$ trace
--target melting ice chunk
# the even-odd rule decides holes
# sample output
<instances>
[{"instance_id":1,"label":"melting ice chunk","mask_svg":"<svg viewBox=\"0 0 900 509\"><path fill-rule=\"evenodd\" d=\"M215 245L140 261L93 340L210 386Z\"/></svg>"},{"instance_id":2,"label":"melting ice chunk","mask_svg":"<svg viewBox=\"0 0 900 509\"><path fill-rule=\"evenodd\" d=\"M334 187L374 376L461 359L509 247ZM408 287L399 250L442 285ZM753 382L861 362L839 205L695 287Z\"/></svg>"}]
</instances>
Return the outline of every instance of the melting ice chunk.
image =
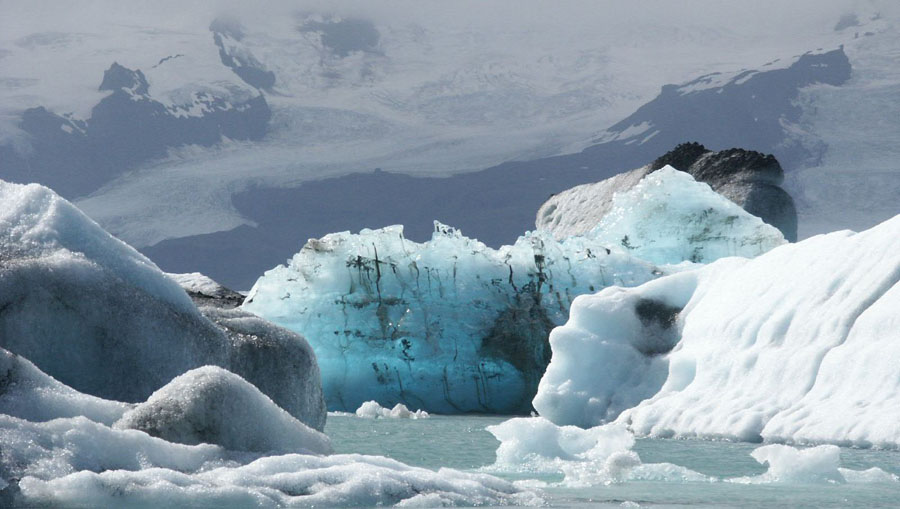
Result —
<instances>
[{"instance_id":1,"label":"melting ice chunk","mask_svg":"<svg viewBox=\"0 0 900 509\"><path fill-rule=\"evenodd\" d=\"M375 401L367 401L358 408L355 413L356 417L371 418L391 418L414 419L421 419L431 417L428 413L422 410L410 411L406 406L401 403L397 403L393 408L389 409L381 406Z\"/></svg>"}]
</instances>

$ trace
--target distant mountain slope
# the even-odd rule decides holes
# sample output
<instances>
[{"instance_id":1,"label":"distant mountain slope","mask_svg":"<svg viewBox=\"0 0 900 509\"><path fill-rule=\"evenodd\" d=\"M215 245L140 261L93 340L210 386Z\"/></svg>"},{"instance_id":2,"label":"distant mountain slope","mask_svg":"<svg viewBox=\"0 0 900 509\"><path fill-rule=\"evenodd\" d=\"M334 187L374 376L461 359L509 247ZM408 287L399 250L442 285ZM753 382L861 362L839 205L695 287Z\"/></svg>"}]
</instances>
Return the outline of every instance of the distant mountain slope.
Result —
<instances>
[{"instance_id":1,"label":"distant mountain slope","mask_svg":"<svg viewBox=\"0 0 900 509\"><path fill-rule=\"evenodd\" d=\"M850 64L842 48L826 52L803 55L786 68L740 73L715 86L707 76L680 86L665 86L658 97L606 131L601 141L578 153L523 162L509 162L485 170L442 178L409 176L388 172L361 173L303 183L297 187L256 187L234 194L232 202L238 212L255 223L225 232L166 240L141 250L164 268L174 272L200 271L237 288L247 288L265 268L281 262L309 238L316 238L330 232L404 224L408 239L426 241L432 230L432 219L458 226L465 234L494 246L513 242L518 235L533 228L534 214L549 196L580 184L594 182L649 163L681 142L712 140L710 148L723 149L741 145L743 139L756 140L752 148L780 154L796 164L822 148L792 142L794 132L789 121L801 115L793 101L800 89L823 80L838 86L849 78Z\"/></svg>"},{"instance_id":2,"label":"distant mountain slope","mask_svg":"<svg viewBox=\"0 0 900 509\"><path fill-rule=\"evenodd\" d=\"M493 245L509 241L530 224L533 212L550 194L645 164L682 141L697 141L714 150L737 146L775 155L786 169L786 186L798 201L800 236L841 227L864 228L896 213L900 174L895 148L900 132L900 68L894 64L900 43L900 5L886 0L861 3L816 1L736 3L699 0L689 8L662 1L652 9L626 3L609 13L586 1L563 6L505 0L453 10L336 1L300 9L293 3L272 2L264 10L236 4L159 2L126 9L106 0L50 13L36 3L0 3L0 178L49 183L110 231L132 245L160 253L160 262L170 270L206 272L241 288L231 270L248 274L282 260L312 235L401 221L426 236L434 215ZM114 62L145 79L97 87L103 74ZM382 186L380 212L356 207L371 200L368 185ZM279 207L264 211L268 189ZM324 191L327 200L301 189Z\"/></svg>"}]
</instances>

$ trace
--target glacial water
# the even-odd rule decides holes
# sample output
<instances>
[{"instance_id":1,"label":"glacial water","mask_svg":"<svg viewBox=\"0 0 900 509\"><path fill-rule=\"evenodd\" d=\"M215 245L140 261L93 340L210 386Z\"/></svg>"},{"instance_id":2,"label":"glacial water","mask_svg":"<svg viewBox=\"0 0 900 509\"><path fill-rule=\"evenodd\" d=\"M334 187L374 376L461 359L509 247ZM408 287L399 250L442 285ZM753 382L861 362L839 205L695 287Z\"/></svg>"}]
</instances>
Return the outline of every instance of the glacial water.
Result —
<instances>
[{"instance_id":1,"label":"glacial water","mask_svg":"<svg viewBox=\"0 0 900 509\"><path fill-rule=\"evenodd\" d=\"M743 484L727 481L735 478L760 475L767 470L749 455L759 444L686 440L639 439L633 450L639 454L643 463L670 463L688 468L713 478L708 481L632 481L573 487L558 486L563 475L509 474L492 474L538 487L549 505L556 507L740 507L780 508L817 507L900 507L900 481L849 483L819 482L815 483ZM329 415L325 432L331 437L336 452L384 455L409 464L434 469L445 467L476 472L494 463L498 441L484 428L505 421L503 417L483 416L433 416L428 419L367 419L346 415ZM900 451L841 449L841 467L858 470L875 467L900 476Z\"/></svg>"}]
</instances>

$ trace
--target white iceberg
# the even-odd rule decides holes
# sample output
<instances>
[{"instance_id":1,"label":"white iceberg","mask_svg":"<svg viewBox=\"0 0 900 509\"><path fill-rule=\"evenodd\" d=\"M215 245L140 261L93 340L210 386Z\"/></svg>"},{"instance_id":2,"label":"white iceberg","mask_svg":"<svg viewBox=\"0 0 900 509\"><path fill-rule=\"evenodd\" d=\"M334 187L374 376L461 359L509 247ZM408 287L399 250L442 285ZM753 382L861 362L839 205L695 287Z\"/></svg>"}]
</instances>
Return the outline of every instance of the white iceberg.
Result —
<instances>
[{"instance_id":1,"label":"white iceberg","mask_svg":"<svg viewBox=\"0 0 900 509\"><path fill-rule=\"evenodd\" d=\"M510 483L485 474L464 473L450 469L435 471L408 466L388 458L357 455L322 456L295 454L262 457L248 453L230 452L218 446L174 444L136 430L116 430L82 417L58 419L44 423L35 423L0 414L0 441L3 445L0 478L17 486L14 498L6 498L12 506L93 507L161 507L165 506L216 507L306 507L323 504L329 507L401 505L536 505L542 501L535 493L517 488ZM0 501L11 494L0 492Z\"/></svg>"},{"instance_id":2,"label":"white iceberg","mask_svg":"<svg viewBox=\"0 0 900 509\"><path fill-rule=\"evenodd\" d=\"M585 429L574 426L558 426L541 417L515 418L487 428L501 443L497 450L496 463L484 469L493 472L541 474L563 473L564 478L561 484L566 487L616 483L639 480L676 481L709 481L708 477L681 466L665 463L645 464L632 449L635 443L634 435L621 424L612 424Z\"/></svg>"},{"instance_id":3,"label":"white iceberg","mask_svg":"<svg viewBox=\"0 0 900 509\"><path fill-rule=\"evenodd\" d=\"M613 423L585 429L574 426L558 426L541 417L527 418L515 418L487 428L501 443L496 452L496 462L483 470L525 476L534 475L563 474L563 479L553 485L565 487L584 487L636 481L687 482L726 482L742 484L897 483L900 477L876 467L865 470L856 470L842 467L839 446L825 445L804 449L778 444L766 445L755 449L749 454L761 464L769 467L762 474L742 477L726 477L702 474L683 466L670 463L645 463L633 449L636 437L621 423Z\"/></svg>"},{"instance_id":4,"label":"white iceberg","mask_svg":"<svg viewBox=\"0 0 900 509\"><path fill-rule=\"evenodd\" d=\"M402 226L332 234L310 241L285 265L270 270L256 282L242 308L304 335L314 348L320 364L328 408L352 411L370 399L387 406L399 403L437 413L455 413L471 411L507 413L530 410L530 402L549 359L546 338L552 328L565 322L574 297L610 286L635 286L686 266L659 266L736 254L752 256L785 242L780 233L681 171L666 168L651 174L630 192L618 196L607 224L588 235L556 240L547 232L528 232L513 245L493 249L438 222L430 242L418 243L404 239ZM629 239L635 243L623 242L625 230L636 232Z\"/></svg>"},{"instance_id":5,"label":"white iceberg","mask_svg":"<svg viewBox=\"0 0 900 509\"><path fill-rule=\"evenodd\" d=\"M45 373L82 393L119 401L140 402L176 376L199 366L215 364L234 372L256 386L294 416L318 430L324 426L325 412L316 357L303 338L243 311L207 309L205 318L180 286L163 274L153 263L126 244L113 237L66 200L43 186L0 183L0 315L0 346L31 361Z\"/></svg>"},{"instance_id":6,"label":"white iceberg","mask_svg":"<svg viewBox=\"0 0 900 509\"><path fill-rule=\"evenodd\" d=\"M151 395L149 399L125 413L113 426L119 429L136 429L171 442L193 445L201 443L217 444L230 450L267 452L327 454L333 452L328 437L300 422L278 406L251 384L234 374L216 366L205 366L180 375Z\"/></svg>"},{"instance_id":7,"label":"white iceberg","mask_svg":"<svg viewBox=\"0 0 900 509\"><path fill-rule=\"evenodd\" d=\"M728 479L732 482L751 484L816 483L841 483L894 482L900 480L897 476L876 467L861 471L840 467L840 448L834 445L821 445L805 449L801 449L781 444L772 444L755 449L750 455L760 463L768 466L767 472L757 476Z\"/></svg>"},{"instance_id":8,"label":"white iceberg","mask_svg":"<svg viewBox=\"0 0 900 509\"><path fill-rule=\"evenodd\" d=\"M900 220L898 216L863 233L837 232L778 247L755 259L727 258L695 270L661 278L634 289L612 288L575 300L569 323L552 331L550 339L553 357L533 403L540 413L555 423L588 426L616 419L640 435L717 438L888 447L900 446L900 386L896 361L900 356ZM642 342L655 335L664 339L665 349L642 351ZM649 300L661 313L649 312L642 321L639 306Z\"/></svg>"},{"instance_id":9,"label":"white iceberg","mask_svg":"<svg viewBox=\"0 0 900 509\"><path fill-rule=\"evenodd\" d=\"M42 373L26 359L2 351L0 357L0 458L0 507L96 507L227 506L248 507L426 505L513 505L542 503L538 495L488 475L464 473L449 469L434 471L412 467L381 456L289 454L266 456L254 451L286 450L325 453L331 451L327 437L307 427L277 407L256 388L218 367L200 368L183 375L155 393L149 401L136 407L81 394ZM190 445L171 442L136 429L120 429L134 425L173 440L196 442L206 440L218 443ZM8 414L15 412L36 419L52 419L41 423ZM125 413L118 423L110 427L109 420ZM68 416L83 407L86 416Z\"/></svg>"},{"instance_id":10,"label":"white iceberg","mask_svg":"<svg viewBox=\"0 0 900 509\"><path fill-rule=\"evenodd\" d=\"M26 359L0 348L0 413L32 421L47 421L59 418L85 416L94 421L110 425L117 420L134 405L107 400L81 393L61 383L41 371Z\"/></svg>"},{"instance_id":11,"label":"white iceberg","mask_svg":"<svg viewBox=\"0 0 900 509\"><path fill-rule=\"evenodd\" d=\"M778 229L747 213L738 205L712 190L707 184L695 181L691 175L668 165L647 175L627 191L615 193L609 210L587 236L606 245L625 250L636 257L658 264L676 264L686 260L698 263L707 263L728 256L755 257L785 243L784 237ZM699 192L695 188L704 186L710 192Z\"/></svg>"},{"instance_id":12,"label":"white iceberg","mask_svg":"<svg viewBox=\"0 0 900 509\"><path fill-rule=\"evenodd\" d=\"M428 413L420 409L414 412L410 410L406 406L401 403L397 403L393 408L384 408L375 401L366 401L356 410L355 414L357 417L370 418L391 418L414 419L421 419L431 417Z\"/></svg>"}]
</instances>

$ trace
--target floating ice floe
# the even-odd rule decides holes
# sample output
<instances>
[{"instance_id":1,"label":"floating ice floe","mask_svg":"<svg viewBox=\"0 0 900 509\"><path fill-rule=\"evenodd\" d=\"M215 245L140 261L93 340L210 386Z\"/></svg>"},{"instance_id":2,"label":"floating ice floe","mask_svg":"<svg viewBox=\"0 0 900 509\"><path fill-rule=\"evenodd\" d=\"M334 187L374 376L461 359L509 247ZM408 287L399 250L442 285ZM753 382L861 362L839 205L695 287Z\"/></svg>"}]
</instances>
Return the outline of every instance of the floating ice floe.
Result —
<instances>
[{"instance_id":1,"label":"floating ice floe","mask_svg":"<svg viewBox=\"0 0 900 509\"><path fill-rule=\"evenodd\" d=\"M536 474L563 474L563 479L557 484L567 487L576 487L637 481L690 482L717 482L722 481L747 484L885 483L900 482L898 476L875 467L865 470L854 470L840 467L840 449L833 445L823 445L806 449L777 444L762 446L752 451L750 455L760 463L768 466L767 471L757 476L724 478L705 475L682 466L668 463L644 463L633 449L635 437L623 424L614 423L586 429L573 426L558 426L541 417L512 419L487 428L501 443L497 450L497 462L483 470L523 475Z\"/></svg>"},{"instance_id":2,"label":"floating ice floe","mask_svg":"<svg viewBox=\"0 0 900 509\"><path fill-rule=\"evenodd\" d=\"M553 356L533 404L540 414L556 423L589 426L616 419L640 435L718 438L745 440L885 447L900 447L900 384L896 361L900 356L900 222L900 215L862 233L836 232L776 248L752 260L733 258L720 260L700 269L664 277L635 288L610 288L575 300L568 323L550 335Z\"/></svg>"},{"instance_id":3,"label":"floating ice floe","mask_svg":"<svg viewBox=\"0 0 900 509\"><path fill-rule=\"evenodd\" d=\"M581 486L640 480L683 481L707 481L708 477L683 467L666 463L644 465L637 453L631 450L635 442L633 434L622 425L614 424L585 429L574 426L557 426L542 417L516 418L487 428L501 443L497 450L496 463L485 470L493 472L550 474L557 473L564 474L563 486Z\"/></svg>"},{"instance_id":4,"label":"floating ice floe","mask_svg":"<svg viewBox=\"0 0 900 509\"><path fill-rule=\"evenodd\" d=\"M802 449L780 444L772 444L755 449L750 455L760 463L768 466L767 471L758 476L729 479L730 482L753 484L790 483L854 483L877 482L898 482L899 477L876 467L861 471L840 467L840 448L834 445L821 445L806 449Z\"/></svg>"},{"instance_id":5,"label":"floating ice floe","mask_svg":"<svg viewBox=\"0 0 900 509\"><path fill-rule=\"evenodd\" d=\"M134 405L108 400L81 393L59 382L41 371L26 359L0 348L0 414L11 416L32 421L47 421L59 418L85 416L94 421L110 425L117 420Z\"/></svg>"},{"instance_id":6,"label":"floating ice floe","mask_svg":"<svg viewBox=\"0 0 900 509\"><path fill-rule=\"evenodd\" d=\"M390 418L419 419L431 417L428 413L420 409L414 412L409 410L406 406L401 403L396 404L393 408L389 409L381 406L375 401L366 401L356 410L355 414L357 417L372 418Z\"/></svg>"},{"instance_id":7,"label":"floating ice floe","mask_svg":"<svg viewBox=\"0 0 900 509\"><path fill-rule=\"evenodd\" d=\"M734 255L753 256L784 242L782 234L684 173L668 167L651 174L633 190L617 197L614 215L594 233L557 240L546 231L526 233L514 245L493 249L438 222L431 240L421 244L404 239L402 226L332 234L309 242L286 265L273 268L257 281L242 308L304 335L317 353L329 409L352 410L371 399L387 406L399 403L441 414L472 411L506 413L526 411L549 359L547 336L552 328L565 322L574 297L610 286L632 287L692 265L662 265Z\"/></svg>"},{"instance_id":8,"label":"floating ice floe","mask_svg":"<svg viewBox=\"0 0 900 509\"><path fill-rule=\"evenodd\" d=\"M81 417L54 420L46 423L34 423L0 414L0 440L4 445L2 469L4 483L13 482L17 491L14 498L0 490L0 500L9 500L11 506L94 507L159 507L163 506L222 507L306 507L323 504L329 507L400 505L427 506L454 505L535 505L542 502L538 495L486 474L465 473L450 469L435 471L408 466L388 458L357 455L322 456L295 454L262 457L247 453L235 453L217 446L174 444L135 430L117 430Z\"/></svg>"},{"instance_id":9,"label":"floating ice floe","mask_svg":"<svg viewBox=\"0 0 900 509\"><path fill-rule=\"evenodd\" d=\"M288 454L265 456L256 451L330 452L329 440L276 407L267 397L235 375L213 367L196 369L178 378L155 393L149 401L135 407L78 393L43 373L26 360L3 351L0 357L0 367L6 375L0 386L0 507L106 507L217 506L252 507L424 505L513 505L542 503L538 495L486 474L468 474L445 468L437 471L411 467L383 457L354 455ZM17 411L31 419L51 420L36 422L7 414ZM82 407L87 416L69 416ZM108 421L125 413L113 427ZM193 444L172 443L169 439Z\"/></svg>"}]
</instances>

